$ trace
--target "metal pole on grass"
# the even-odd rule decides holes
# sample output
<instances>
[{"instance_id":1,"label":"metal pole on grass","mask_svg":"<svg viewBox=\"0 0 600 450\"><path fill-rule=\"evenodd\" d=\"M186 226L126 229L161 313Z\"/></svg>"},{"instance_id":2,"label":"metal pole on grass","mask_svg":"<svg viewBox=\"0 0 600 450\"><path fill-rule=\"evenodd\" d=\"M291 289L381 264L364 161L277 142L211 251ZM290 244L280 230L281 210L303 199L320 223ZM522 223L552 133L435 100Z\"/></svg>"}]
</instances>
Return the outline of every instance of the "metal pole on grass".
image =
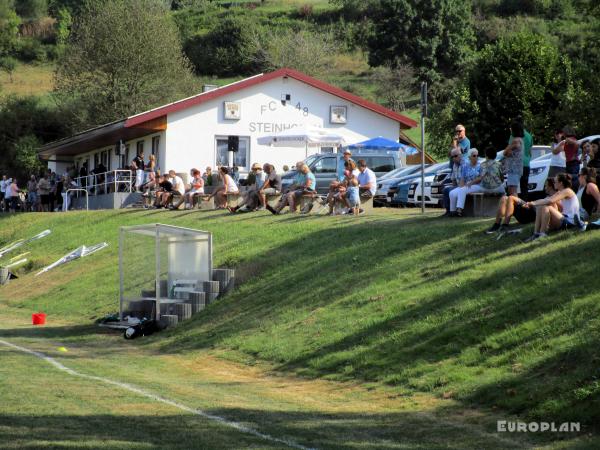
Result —
<instances>
[{"instance_id":1,"label":"metal pole on grass","mask_svg":"<svg viewBox=\"0 0 600 450\"><path fill-rule=\"evenodd\" d=\"M425 154L425 118L427 114L427 82L423 82L421 86L421 211L423 215L425 211L425 184L424 180Z\"/></svg>"}]
</instances>

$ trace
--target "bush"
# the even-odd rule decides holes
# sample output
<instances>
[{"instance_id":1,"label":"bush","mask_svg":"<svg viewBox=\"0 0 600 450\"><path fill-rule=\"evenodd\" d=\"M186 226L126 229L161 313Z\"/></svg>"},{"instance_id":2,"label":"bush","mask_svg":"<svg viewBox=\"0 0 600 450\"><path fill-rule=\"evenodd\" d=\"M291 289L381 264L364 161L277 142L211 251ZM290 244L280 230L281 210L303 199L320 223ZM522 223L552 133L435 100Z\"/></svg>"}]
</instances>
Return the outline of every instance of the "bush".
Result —
<instances>
[{"instance_id":1,"label":"bush","mask_svg":"<svg viewBox=\"0 0 600 450\"><path fill-rule=\"evenodd\" d=\"M196 36L188 40L184 46L184 52L195 67L195 71L199 74L222 76L226 77L253 73L257 70L255 41L254 36L257 27L244 17L226 17L208 33Z\"/></svg>"},{"instance_id":2,"label":"bush","mask_svg":"<svg viewBox=\"0 0 600 450\"><path fill-rule=\"evenodd\" d=\"M254 34L255 61L259 69L267 71L287 67L295 69L313 76L323 76L330 64L332 55L337 51L337 47L331 34L323 33L319 35L305 30L297 31L291 30L276 32L266 32Z\"/></svg>"},{"instance_id":3,"label":"bush","mask_svg":"<svg viewBox=\"0 0 600 450\"><path fill-rule=\"evenodd\" d=\"M19 40L17 45L16 54L21 61L28 62L40 61L41 62L47 60L47 54L46 49L42 43L38 40L34 38L24 37Z\"/></svg>"}]
</instances>

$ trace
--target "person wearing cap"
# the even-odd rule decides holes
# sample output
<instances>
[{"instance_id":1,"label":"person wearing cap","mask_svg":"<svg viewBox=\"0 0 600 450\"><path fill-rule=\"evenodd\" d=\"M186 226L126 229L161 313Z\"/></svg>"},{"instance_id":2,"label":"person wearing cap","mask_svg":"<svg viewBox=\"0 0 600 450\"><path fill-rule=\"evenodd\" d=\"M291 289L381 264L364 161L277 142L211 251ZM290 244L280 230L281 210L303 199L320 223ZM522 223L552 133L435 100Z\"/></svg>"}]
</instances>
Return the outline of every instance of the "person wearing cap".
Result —
<instances>
[{"instance_id":1,"label":"person wearing cap","mask_svg":"<svg viewBox=\"0 0 600 450\"><path fill-rule=\"evenodd\" d=\"M466 136L466 129L463 125L459 124L455 128L455 134L454 138L452 142L452 149L459 149L464 156L470 149L470 140Z\"/></svg>"},{"instance_id":2,"label":"person wearing cap","mask_svg":"<svg viewBox=\"0 0 600 450\"><path fill-rule=\"evenodd\" d=\"M238 210L246 212L251 211L257 208L259 203L258 191L263 187L265 176L262 171L262 167L257 162L251 165L251 173L248 177L248 180L252 180L252 184L248 185L242 201L238 206L226 208L232 213L236 213Z\"/></svg>"},{"instance_id":3,"label":"person wearing cap","mask_svg":"<svg viewBox=\"0 0 600 450\"><path fill-rule=\"evenodd\" d=\"M352 154L350 150L346 149L343 153L343 156L341 160L338 160L337 171L337 180L338 182L342 182L345 178L345 173L344 175L345 168L345 164L347 161L351 161L355 162L351 159Z\"/></svg>"}]
</instances>

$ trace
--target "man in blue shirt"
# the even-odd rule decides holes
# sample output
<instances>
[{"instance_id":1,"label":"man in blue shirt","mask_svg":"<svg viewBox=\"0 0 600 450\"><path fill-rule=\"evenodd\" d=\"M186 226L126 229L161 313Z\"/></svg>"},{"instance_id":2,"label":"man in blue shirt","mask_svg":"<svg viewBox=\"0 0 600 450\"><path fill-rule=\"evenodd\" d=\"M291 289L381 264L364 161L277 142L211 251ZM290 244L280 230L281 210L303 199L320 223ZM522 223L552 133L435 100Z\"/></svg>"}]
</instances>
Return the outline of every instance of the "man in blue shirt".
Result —
<instances>
[{"instance_id":1,"label":"man in blue shirt","mask_svg":"<svg viewBox=\"0 0 600 450\"><path fill-rule=\"evenodd\" d=\"M466 136L466 128L460 124L455 127L455 137L453 140L452 148L459 148L462 154L465 155L470 149L470 140Z\"/></svg>"}]
</instances>

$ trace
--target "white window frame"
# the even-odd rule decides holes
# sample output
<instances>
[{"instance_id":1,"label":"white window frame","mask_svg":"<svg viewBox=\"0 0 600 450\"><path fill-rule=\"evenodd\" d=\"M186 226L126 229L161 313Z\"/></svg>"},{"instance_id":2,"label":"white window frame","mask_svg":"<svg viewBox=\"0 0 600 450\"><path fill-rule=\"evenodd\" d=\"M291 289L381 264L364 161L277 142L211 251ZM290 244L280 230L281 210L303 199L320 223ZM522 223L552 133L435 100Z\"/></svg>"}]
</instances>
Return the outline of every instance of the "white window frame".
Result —
<instances>
[{"instance_id":1,"label":"white window frame","mask_svg":"<svg viewBox=\"0 0 600 450\"><path fill-rule=\"evenodd\" d=\"M244 167L238 166L241 171L249 171L250 167L251 155L251 141L250 136L239 136L239 142L246 141L246 164ZM214 160L216 165L218 157L218 141L221 140L227 141L229 136L223 135L216 135L214 139ZM233 167L233 161L229 161L229 151L228 153L228 167Z\"/></svg>"}]
</instances>

